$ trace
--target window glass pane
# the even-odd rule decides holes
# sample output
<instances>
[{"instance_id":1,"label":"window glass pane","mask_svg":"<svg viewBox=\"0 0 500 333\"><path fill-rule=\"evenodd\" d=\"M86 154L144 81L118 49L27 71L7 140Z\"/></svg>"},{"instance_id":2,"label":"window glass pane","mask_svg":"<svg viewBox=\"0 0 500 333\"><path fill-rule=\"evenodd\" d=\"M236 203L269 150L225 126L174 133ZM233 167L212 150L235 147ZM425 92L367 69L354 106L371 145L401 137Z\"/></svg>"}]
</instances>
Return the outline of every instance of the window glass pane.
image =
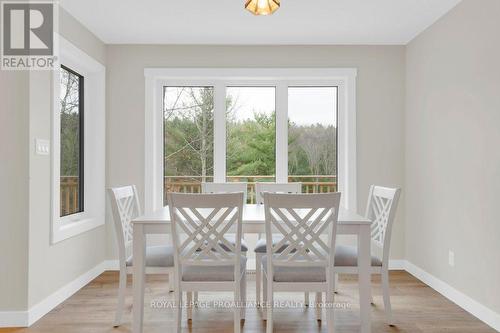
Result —
<instances>
[{"instance_id":1,"label":"window glass pane","mask_svg":"<svg viewBox=\"0 0 500 333\"><path fill-rule=\"evenodd\" d=\"M335 192L337 188L337 87L289 87L288 92L288 164L288 182L303 182L303 193Z\"/></svg>"},{"instance_id":2,"label":"window glass pane","mask_svg":"<svg viewBox=\"0 0 500 333\"><path fill-rule=\"evenodd\" d=\"M213 87L164 87L164 194L168 192L176 192L197 193L201 192L201 182L213 182L213 150L214 146L213 135L213 117L214 113L213 92ZM166 205L166 195L164 195L164 204Z\"/></svg>"},{"instance_id":3,"label":"window glass pane","mask_svg":"<svg viewBox=\"0 0 500 333\"><path fill-rule=\"evenodd\" d=\"M62 66L60 80L60 102L61 104L60 113L60 213L61 217L83 211L83 156L81 143L83 130L82 120L83 118L83 100L81 100L83 89L83 77L65 67Z\"/></svg>"},{"instance_id":4,"label":"window glass pane","mask_svg":"<svg viewBox=\"0 0 500 333\"><path fill-rule=\"evenodd\" d=\"M228 87L226 91L226 121L227 127L226 158L227 182L248 182L248 203L255 203L255 191L254 186L255 182L275 182L275 131L275 87Z\"/></svg>"}]
</instances>

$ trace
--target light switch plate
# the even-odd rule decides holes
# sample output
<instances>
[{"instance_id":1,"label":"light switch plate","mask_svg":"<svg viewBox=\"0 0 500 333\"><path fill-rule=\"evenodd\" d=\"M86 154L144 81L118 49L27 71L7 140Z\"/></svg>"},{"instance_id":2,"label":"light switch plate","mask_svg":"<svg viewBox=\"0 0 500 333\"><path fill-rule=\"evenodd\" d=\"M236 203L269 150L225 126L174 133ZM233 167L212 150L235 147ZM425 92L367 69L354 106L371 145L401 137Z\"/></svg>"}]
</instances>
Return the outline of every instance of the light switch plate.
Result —
<instances>
[{"instance_id":1,"label":"light switch plate","mask_svg":"<svg viewBox=\"0 0 500 333\"><path fill-rule=\"evenodd\" d=\"M49 155L50 153L50 141L48 140L40 139L36 139L36 146L35 151L37 155Z\"/></svg>"},{"instance_id":2,"label":"light switch plate","mask_svg":"<svg viewBox=\"0 0 500 333\"><path fill-rule=\"evenodd\" d=\"M449 250L449 254L448 259L449 266L454 267L455 265L455 255L453 251Z\"/></svg>"}]
</instances>

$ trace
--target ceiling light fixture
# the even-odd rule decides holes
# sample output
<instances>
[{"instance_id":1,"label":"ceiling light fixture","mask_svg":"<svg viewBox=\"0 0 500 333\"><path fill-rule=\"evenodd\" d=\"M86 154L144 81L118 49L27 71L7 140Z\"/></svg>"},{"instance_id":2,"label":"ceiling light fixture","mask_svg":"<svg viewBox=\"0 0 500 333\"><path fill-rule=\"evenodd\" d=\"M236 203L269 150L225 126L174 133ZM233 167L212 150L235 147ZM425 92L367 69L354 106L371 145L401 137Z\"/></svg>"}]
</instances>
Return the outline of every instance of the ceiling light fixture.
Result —
<instances>
[{"instance_id":1,"label":"ceiling light fixture","mask_svg":"<svg viewBox=\"0 0 500 333\"><path fill-rule=\"evenodd\" d=\"M246 0L245 9L246 9L255 15L268 15L273 14L276 10L280 8L280 0Z\"/></svg>"}]
</instances>

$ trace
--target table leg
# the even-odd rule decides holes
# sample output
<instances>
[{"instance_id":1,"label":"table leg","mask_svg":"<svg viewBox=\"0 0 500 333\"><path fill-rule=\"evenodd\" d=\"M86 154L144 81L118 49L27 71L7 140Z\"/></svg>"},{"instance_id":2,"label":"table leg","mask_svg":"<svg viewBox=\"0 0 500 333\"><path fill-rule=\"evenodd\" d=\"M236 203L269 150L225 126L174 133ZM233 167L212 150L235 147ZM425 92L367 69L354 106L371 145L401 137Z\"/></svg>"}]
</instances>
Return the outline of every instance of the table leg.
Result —
<instances>
[{"instance_id":1,"label":"table leg","mask_svg":"<svg viewBox=\"0 0 500 333\"><path fill-rule=\"evenodd\" d=\"M133 321L132 323L133 333L141 333L143 325L144 301L144 291L145 269L145 238L143 225L139 224L134 224L133 227L133 310Z\"/></svg>"},{"instance_id":2,"label":"table leg","mask_svg":"<svg viewBox=\"0 0 500 333\"><path fill-rule=\"evenodd\" d=\"M360 309L361 331L363 333L367 333L371 332L371 308L370 304L371 288L371 281L370 242L370 225L364 225L359 227L358 244L359 286Z\"/></svg>"}]
</instances>

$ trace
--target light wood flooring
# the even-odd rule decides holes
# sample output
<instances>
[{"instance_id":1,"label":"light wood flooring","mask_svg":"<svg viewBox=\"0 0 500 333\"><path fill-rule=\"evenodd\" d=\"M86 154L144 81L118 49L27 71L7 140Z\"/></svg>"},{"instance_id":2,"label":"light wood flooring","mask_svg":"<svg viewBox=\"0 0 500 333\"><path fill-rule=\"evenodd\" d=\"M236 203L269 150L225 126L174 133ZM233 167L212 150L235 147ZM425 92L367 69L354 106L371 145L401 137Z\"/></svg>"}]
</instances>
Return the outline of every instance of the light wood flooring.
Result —
<instances>
[{"instance_id":1,"label":"light wood flooring","mask_svg":"<svg viewBox=\"0 0 500 333\"><path fill-rule=\"evenodd\" d=\"M427 332L491 333L495 331L409 274L403 271L391 271L390 276L393 311L396 324L393 328L385 324L379 277L373 277L373 294L375 303L372 307L372 333L393 332L410 332L414 333ZM118 272L105 272L81 290L60 305L29 328L7 329L0 329L0 333L78 333L82 332L109 333L131 332L131 283L130 279L123 325L118 328L112 327L116 302ZM173 310L168 308L153 308L150 303L155 300L173 300L173 294L166 291L166 278L162 276L148 276L145 301L144 333L159 333L174 332ZM335 325L337 333L359 332L359 314L357 284L355 276L342 275L340 279L340 290L335 300L348 308L335 310ZM182 324L183 332L218 333L232 332L232 313L230 309L196 308L193 313L193 320L189 323L184 319ZM326 332L326 321L323 326L315 320L313 308L297 307L299 308L275 310L275 332ZM246 311L246 319L242 327L242 332L265 332L265 324L258 309L251 307ZM232 296L228 293L200 293L200 301L231 300ZM278 294L277 299L285 301L304 301L301 293L291 294ZM248 301L255 300L255 281L248 281Z\"/></svg>"}]
</instances>

